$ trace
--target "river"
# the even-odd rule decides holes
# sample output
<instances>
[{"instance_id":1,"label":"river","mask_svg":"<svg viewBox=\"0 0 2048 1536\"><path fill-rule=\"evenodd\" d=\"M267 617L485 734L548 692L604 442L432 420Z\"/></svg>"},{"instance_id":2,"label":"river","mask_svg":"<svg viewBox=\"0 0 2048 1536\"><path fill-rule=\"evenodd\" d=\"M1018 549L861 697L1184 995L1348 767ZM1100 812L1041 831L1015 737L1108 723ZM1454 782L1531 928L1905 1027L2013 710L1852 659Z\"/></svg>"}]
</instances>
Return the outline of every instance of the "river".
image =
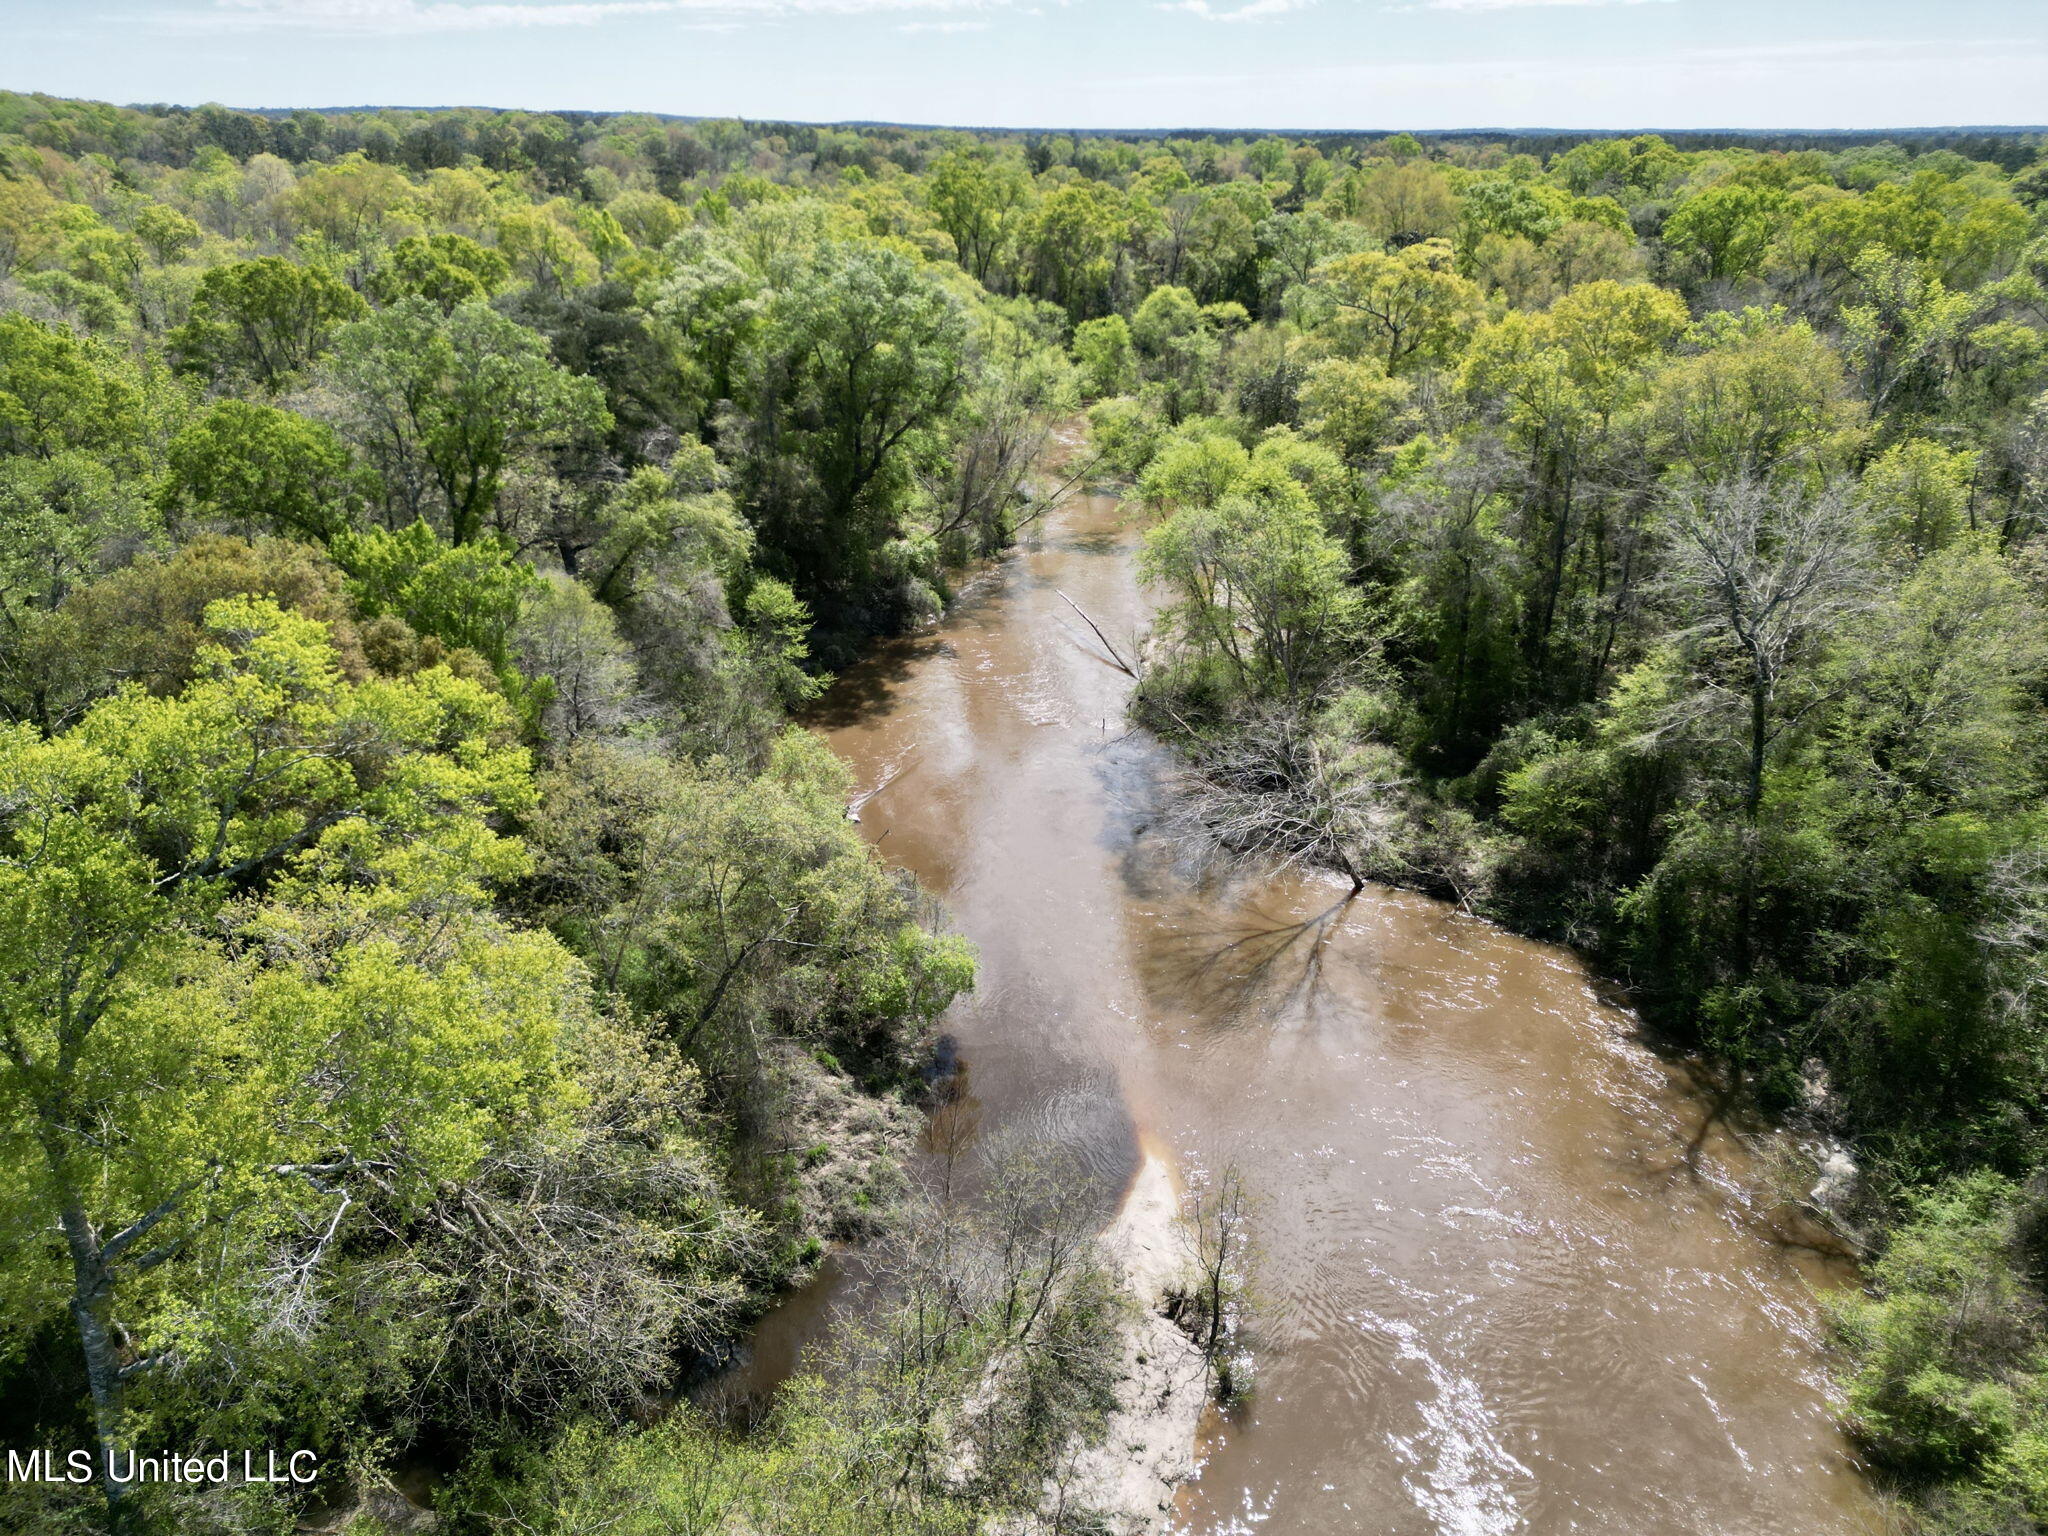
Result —
<instances>
[{"instance_id":1,"label":"river","mask_svg":"<svg viewBox=\"0 0 2048 1536\"><path fill-rule=\"evenodd\" d=\"M1770 1212L1759 1164L1682 1067L1646 1049L1636 1025L1574 958L1422 897L1298 873L1196 883L1148 827L1166 760L1162 747L1122 719L1129 684L1068 597L1127 655L1151 608L1134 571L1139 528L1112 496L1070 494L966 590L941 624L882 647L838 681L813 722L856 774L863 827L890 861L917 873L981 952L980 984L946 1019L968 1066L967 1116L1062 1139L1112 1182L1128 1178L1143 1140L1195 1182L1235 1163L1258 1198L1257 1389L1246 1409L1211 1426L1200 1477L1180 1491L1176 1528L1202 1536L1556 1532L1828 1535L1883 1529L1876 1504L1831 1416L1816 1292L1852 1278L1844 1263ZM829 1314L830 1274L763 1327L759 1362L776 1371Z\"/></svg>"}]
</instances>

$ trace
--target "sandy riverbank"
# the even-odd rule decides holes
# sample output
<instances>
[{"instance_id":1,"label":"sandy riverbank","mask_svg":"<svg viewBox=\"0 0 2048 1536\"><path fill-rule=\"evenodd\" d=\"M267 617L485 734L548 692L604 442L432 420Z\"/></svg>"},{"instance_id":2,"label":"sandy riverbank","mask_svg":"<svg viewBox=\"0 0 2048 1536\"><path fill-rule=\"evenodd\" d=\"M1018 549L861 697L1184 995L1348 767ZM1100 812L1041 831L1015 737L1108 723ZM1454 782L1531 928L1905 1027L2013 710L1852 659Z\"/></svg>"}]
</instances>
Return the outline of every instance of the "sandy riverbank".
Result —
<instances>
[{"instance_id":1,"label":"sandy riverbank","mask_svg":"<svg viewBox=\"0 0 2048 1536\"><path fill-rule=\"evenodd\" d=\"M1207 1374L1200 1350L1162 1311L1168 1292L1188 1273L1188 1258L1179 1227L1180 1199L1171 1165L1149 1146L1117 1215L1100 1239L1105 1252L1120 1271L1138 1312L1127 1332L1118 1406L1100 1442L1077 1453L1057 1491L1067 1508L1084 1507L1106 1513L1117 1536L1145 1536L1163 1530L1170 1514L1174 1489L1196 1473L1196 1438L1207 1402Z\"/></svg>"}]
</instances>

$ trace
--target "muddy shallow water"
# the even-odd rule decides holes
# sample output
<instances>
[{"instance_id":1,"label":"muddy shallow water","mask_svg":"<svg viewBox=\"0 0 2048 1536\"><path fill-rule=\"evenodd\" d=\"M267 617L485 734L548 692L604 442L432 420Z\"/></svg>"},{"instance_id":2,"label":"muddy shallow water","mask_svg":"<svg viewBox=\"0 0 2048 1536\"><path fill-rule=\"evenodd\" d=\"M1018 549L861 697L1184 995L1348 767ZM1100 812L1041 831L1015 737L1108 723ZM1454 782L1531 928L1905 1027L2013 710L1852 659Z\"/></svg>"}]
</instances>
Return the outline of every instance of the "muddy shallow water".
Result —
<instances>
[{"instance_id":1,"label":"muddy shallow water","mask_svg":"<svg viewBox=\"0 0 2048 1536\"><path fill-rule=\"evenodd\" d=\"M1075 604L1129 657L1150 610L1135 573L1136 528L1110 497L1076 494L1047 516L934 629L886 646L835 685L814 723L855 770L864 831L936 892L981 952L980 985L947 1019L969 1068L968 1117L1064 1140L1119 1186L1144 1135L1195 1182L1234 1162L1258 1197L1257 1390L1248 1410L1213 1428L1201 1477L1181 1491L1175 1518L1183 1531L1287 1533L1843 1533L1881 1530L1875 1504L1830 1416L1815 1292L1849 1279L1848 1269L1770 1215L1756 1160L1718 1121L1682 1066L1659 1059L1576 961L1425 898L1296 874L1199 884L1148 829L1165 755L1121 718L1129 684ZM757 1343L757 1368L778 1374L830 1315L829 1275L769 1318Z\"/></svg>"}]
</instances>

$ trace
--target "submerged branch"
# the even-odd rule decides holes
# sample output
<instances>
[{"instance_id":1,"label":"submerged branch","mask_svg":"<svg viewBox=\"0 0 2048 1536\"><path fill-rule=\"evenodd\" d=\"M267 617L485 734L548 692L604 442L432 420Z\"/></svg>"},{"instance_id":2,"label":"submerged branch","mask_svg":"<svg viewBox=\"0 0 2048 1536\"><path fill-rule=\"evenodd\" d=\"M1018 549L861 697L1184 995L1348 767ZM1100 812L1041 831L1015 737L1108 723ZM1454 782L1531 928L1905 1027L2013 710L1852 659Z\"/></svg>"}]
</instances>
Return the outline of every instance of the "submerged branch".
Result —
<instances>
[{"instance_id":1,"label":"submerged branch","mask_svg":"<svg viewBox=\"0 0 2048 1536\"><path fill-rule=\"evenodd\" d=\"M1139 680L1139 674L1122 656L1100 627L1068 594L1056 587L1055 591L1087 624L1108 651L1113 663L1123 672L1134 680Z\"/></svg>"}]
</instances>

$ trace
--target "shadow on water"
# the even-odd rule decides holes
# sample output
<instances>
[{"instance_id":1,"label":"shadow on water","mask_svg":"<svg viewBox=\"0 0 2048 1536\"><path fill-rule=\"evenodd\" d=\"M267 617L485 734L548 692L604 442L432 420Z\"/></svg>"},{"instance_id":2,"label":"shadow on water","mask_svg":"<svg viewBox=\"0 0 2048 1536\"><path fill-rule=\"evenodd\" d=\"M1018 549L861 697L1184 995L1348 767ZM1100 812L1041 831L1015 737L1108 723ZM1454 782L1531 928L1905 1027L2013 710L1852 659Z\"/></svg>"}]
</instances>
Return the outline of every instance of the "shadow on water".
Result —
<instances>
[{"instance_id":1,"label":"shadow on water","mask_svg":"<svg viewBox=\"0 0 2048 1536\"><path fill-rule=\"evenodd\" d=\"M808 723L827 730L841 727L887 708L903 684L934 657L950 654L952 644L941 634L928 632L881 642L859 667L844 672L808 712Z\"/></svg>"},{"instance_id":2,"label":"shadow on water","mask_svg":"<svg viewBox=\"0 0 2048 1536\"><path fill-rule=\"evenodd\" d=\"M1173 997L1180 1008L1224 1027L1249 1015L1262 1024L1297 1013L1311 1023L1328 985L1325 962L1328 946L1358 897L1349 893L1320 911L1291 920L1253 912L1248 921L1205 931L1181 931L1170 941L1150 949L1141 961L1150 994Z\"/></svg>"}]
</instances>

